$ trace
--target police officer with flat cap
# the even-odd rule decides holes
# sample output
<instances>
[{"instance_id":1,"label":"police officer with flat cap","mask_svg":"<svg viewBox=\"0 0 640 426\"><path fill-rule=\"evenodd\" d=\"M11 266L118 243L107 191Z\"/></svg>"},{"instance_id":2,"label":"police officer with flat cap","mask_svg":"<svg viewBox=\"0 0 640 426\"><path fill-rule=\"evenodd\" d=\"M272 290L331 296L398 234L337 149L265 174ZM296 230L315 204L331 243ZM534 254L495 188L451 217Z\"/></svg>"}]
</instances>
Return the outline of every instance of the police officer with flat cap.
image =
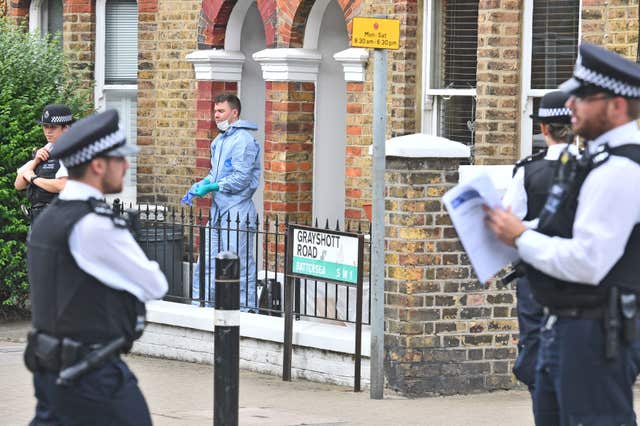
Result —
<instances>
[{"instance_id":1,"label":"police officer with flat cap","mask_svg":"<svg viewBox=\"0 0 640 426\"><path fill-rule=\"evenodd\" d=\"M66 105L58 104L50 104L45 107L39 122L43 129L47 144L36 152L34 158L18 169L14 185L17 190L27 190L27 196L32 206L28 210L29 217L32 222L38 215L64 187L67 179L67 169L58 159L50 158L50 152L56 142L74 121L71 110Z\"/></svg>"},{"instance_id":2,"label":"police officer with flat cap","mask_svg":"<svg viewBox=\"0 0 640 426\"><path fill-rule=\"evenodd\" d=\"M157 263L149 260L135 241L126 221L111 210L103 200L104 195L122 191L124 174L128 167L126 156L137 152L136 148L126 143L125 135L118 125L118 114L114 109L80 120L61 136L51 152L51 158L59 158L68 169L69 179L64 189L33 224L27 239L29 281L31 286L32 326L25 355L25 363L33 374L37 405L33 425L151 425L148 408L135 377L120 357L120 353L127 353L144 328L145 302L163 297L167 290L167 282Z\"/></svg>"},{"instance_id":3,"label":"police officer with flat cap","mask_svg":"<svg viewBox=\"0 0 640 426\"><path fill-rule=\"evenodd\" d=\"M503 198L503 205L510 208L513 213L530 227L535 227L537 217L543 206L553 182L554 171L561 153L567 148L573 155L578 153L577 146L566 143L573 140L573 133L571 129L571 111L564 105L570 96L561 91L553 91L544 95L536 112L529 117L540 121L540 129L548 148L527 157L514 164L513 178ZM528 277L524 275L518 279L516 291L519 331L518 356L514 364L513 371L516 377L527 386L533 397L535 371L539 342L539 334L543 313L543 306L536 302L531 291Z\"/></svg>"},{"instance_id":4,"label":"police officer with flat cap","mask_svg":"<svg viewBox=\"0 0 640 426\"><path fill-rule=\"evenodd\" d=\"M536 230L529 229L509 210L485 207L487 224L503 242L516 247L521 258L525 262L535 298L545 308L535 380L534 413L537 425L636 425L632 390L638 371L637 311L640 288L640 194L637 187L640 180L640 130L636 121L640 110L640 66L598 46L582 42L572 78L559 88L571 95L566 105L571 111L573 131L587 140L587 147L581 159L562 153L550 193L540 214Z\"/></svg>"}]
</instances>

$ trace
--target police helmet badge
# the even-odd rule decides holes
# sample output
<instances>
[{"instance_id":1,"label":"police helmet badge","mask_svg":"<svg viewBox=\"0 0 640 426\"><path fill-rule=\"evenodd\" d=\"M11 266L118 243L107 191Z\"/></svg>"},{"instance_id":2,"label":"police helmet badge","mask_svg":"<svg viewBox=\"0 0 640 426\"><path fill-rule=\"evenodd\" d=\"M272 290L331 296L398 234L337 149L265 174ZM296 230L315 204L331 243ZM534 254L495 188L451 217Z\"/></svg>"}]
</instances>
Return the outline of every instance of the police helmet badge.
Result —
<instances>
[{"instance_id":1,"label":"police helmet badge","mask_svg":"<svg viewBox=\"0 0 640 426\"><path fill-rule=\"evenodd\" d=\"M73 115L69 107L65 105L61 104L48 104L44 109L41 118L38 122L38 124L43 125L60 125L58 126L70 125L74 122Z\"/></svg>"}]
</instances>

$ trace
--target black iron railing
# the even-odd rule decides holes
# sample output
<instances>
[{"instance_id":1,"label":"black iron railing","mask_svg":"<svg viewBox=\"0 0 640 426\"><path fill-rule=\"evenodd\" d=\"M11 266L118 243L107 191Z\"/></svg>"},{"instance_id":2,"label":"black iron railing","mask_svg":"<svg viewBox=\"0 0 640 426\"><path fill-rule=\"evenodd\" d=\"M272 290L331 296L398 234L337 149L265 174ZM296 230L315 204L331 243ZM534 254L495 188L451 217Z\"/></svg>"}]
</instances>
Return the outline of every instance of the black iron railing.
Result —
<instances>
[{"instance_id":1,"label":"black iron railing","mask_svg":"<svg viewBox=\"0 0 640 426\"><path fill-rule=\"evenodd\" d=\"M130 216L137 217L136 239L149 258L158 262L169 282L169 290L164 300L213 307L215 274L213 267L215 253L240 246L237 254L241 259L241 309L246 312L276 316L283 316L284 285L286 281L286 238L289 225L312 225L290 216L283 221L277 217L245 218L226 216L212 225L202 210L187 208L178 209L161 206L136 208ZM356 287L352 285L296 278L293 311L296 318L307 317L352 323L356 322ZM363 324L370 324L370 225L364 230L360 221L341 228L338 222L331 230L351 232L364 235L365 240L364 251L363 291L364 295ZM116 200L113 208L123 213L128 210ZM331 229L326 220L322 229ZM312 226L319 228L317 219Z\"/></svg>"}]
</instances>

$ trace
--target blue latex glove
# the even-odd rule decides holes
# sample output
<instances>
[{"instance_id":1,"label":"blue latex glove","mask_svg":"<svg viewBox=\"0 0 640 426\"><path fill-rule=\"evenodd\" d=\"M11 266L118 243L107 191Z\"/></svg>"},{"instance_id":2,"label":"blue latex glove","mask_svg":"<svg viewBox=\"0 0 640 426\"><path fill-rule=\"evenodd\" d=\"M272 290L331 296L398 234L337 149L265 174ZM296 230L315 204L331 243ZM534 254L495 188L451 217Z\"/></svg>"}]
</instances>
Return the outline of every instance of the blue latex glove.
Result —
<instances>
[{"instance_id":1,"label":"blue latex glove","mask_svg":"<svg viewBox=\"0 0 640 426\"><path fill-rule=\"evenodd\" d=\"M204 179L198 182L194 183L186 194L182 198L179 202L183 205L185 204L191 206L193 198L199 196L196 191L201 187L205 185L210 185L210 181L208 178L204 178Z\"/></svg>"},{"instance_id":2,"label":"blue latex glove","mask_svg":"<svg viewBox=\"0 0 640 426\"><path fill-rule=\"evenodd\" d=\"M202 197L209 193L210 192L219 190L219 184L214 182L215 183L210 183L204 184L196 188L195 192L197 196Z\"/></svg>"}]
</instances>

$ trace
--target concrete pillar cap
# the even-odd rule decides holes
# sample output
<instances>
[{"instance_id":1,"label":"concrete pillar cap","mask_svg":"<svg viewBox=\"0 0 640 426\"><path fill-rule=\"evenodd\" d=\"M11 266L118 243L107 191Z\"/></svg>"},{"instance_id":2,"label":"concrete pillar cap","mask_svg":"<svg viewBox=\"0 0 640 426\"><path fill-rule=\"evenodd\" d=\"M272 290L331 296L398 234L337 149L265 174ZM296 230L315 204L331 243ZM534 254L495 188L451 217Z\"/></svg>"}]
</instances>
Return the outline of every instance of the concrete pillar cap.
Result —
<instances>
[{"instance_id":1,"label":"concrete pillar cap","mask_svg":"<svg viewBox=\"0 0 640 426\"><path fill-rule=\"evenodd\" d=\"M385 146L385 156L413 158L470 158L470 147L459 142L456 142L443 137L420 133L416 133L392 138L387 140ZM372 155L372 145L369 148L369 154Z\"/></svg>"}]
</instances>

